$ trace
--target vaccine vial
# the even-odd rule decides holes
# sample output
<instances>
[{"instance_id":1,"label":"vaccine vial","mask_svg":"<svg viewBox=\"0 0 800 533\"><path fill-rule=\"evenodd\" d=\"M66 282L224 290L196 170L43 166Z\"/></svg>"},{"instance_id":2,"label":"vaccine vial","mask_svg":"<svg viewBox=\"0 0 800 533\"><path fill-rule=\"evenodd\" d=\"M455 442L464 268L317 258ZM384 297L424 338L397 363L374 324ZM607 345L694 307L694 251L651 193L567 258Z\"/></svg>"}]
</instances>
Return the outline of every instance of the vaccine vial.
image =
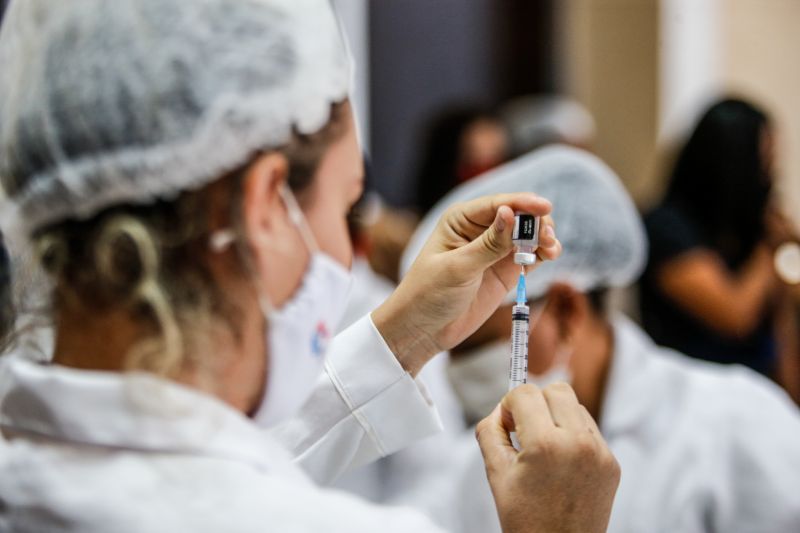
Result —
<instances>
[{"instance_id":1,"label":"vaccine vial","mask_svg":"<svg viewBox=\"0 0 800 533\"><path fill-rule=\"evenodd\" d=\"M540 217L518 212L515 216L515 223L512 237L512 241L515 247L514 262L524 266L529 266L535 264L537 258L536 253L538 246L540 223Z\"/></svg>"}]
</instances>

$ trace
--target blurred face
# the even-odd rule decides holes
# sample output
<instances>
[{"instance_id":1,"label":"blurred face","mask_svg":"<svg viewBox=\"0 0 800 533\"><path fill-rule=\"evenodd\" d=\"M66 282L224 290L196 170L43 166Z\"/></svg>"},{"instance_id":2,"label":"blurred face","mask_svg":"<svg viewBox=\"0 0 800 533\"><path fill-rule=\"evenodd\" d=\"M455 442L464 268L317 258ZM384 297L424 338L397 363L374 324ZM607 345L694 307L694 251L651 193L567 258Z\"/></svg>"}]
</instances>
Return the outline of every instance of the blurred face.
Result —
<instances>
[{"instance_id":1,"label":"blurred face","mask_svg":"<svg viewBox=\"0 0 800 533\"><path fill-rule=\"evenodd\" d=\"M529 352L528 367L529 373L536 375L544 374L552 367L558 351L564 342L563 333L566 325L561 323L554 309L555 307L540 300L531 306L531 325L528 348Z\"/></svg>"},{"instance_id":2,"label":"blurred face","mask_svg":"<svg viewBox=\"0 0 800 533\"><path fill-rule=\"evenodd\" d=\"M592 314L588 297L567 284L555 283L548 291L546 297L539 299L531 305L531 328L529 338L529 359L528 363L529 373L533 375L541 375L552 369L566 355L577 349L582 339L592 334L589 327ZM569 358L573 363L575 358Z\"/></svg>"},{"instance_id":3,"label":"blurred face","mask_svg":"<svg viewBox=\"0 0 800 533\"><path fill-rule=\"evenodd\" d=\"M239 396L247 396L240 403L248 413L258 406L264 390L273 391L274 397L266 400L267 410L261 413L274 422L290 411L293 404L304 399L302 387L312 384L319 370L326 344L335 327L336 308L343 303L337 293L342 287L321 287L319 283L338 282L341 278L321 279L317 277L303 287L309 297L295 300L286 307L305 281L314 248L349 269L353 253L346 222L346 214L361 192L363 175L362 161L351 110L346 107L342 133L324 152L310 184L297 194L287 194L290 162L282 152L270 152L260 157L249 166L242 184L242 216L253 276L232 276L240 293L231 296L245 307L238 358L230 365L228 381ZM261 305L264 300L277 312L265 323ZM275 376L270 387L264 379L274 370ZM265 342L265 324L269 329L269 342ZM314 270L329 274L331 270Z\"/></svg>"},{"instance_id":4,"label":"blurred face","mask_svg":"<svg viewBox=\"0 0 800 533\"><path fill-rule=\"evenodd\" d=\"M312 251L279 192L285 188L289 162L280 154L269 154L254 164L247 179L245 190L248 232L259 278L270 301L276 307L282 306L297 290L308 267ZM361 193L363 186L363 163L352 113L348 103L345 115L344 132L331 144L322 156L311 184L295 195L319 251L329 256L346 268L351 266L353 252L347 226L346 215Z\"/></svg>"},{"instance_id":5,"label":"blurred face","mask_svg":"<svg viewBox=\"0 0 800 533\"><path fill-rule=\"evenodd\" d=\"M458 168L459 180L465 181L497 166L506 160L508 152L508 138L505 128L498 121L487 119L479 119L468 126L463 132L460 143Z\"/></svg>"},{"instance_id":6,"label":"blurred face","mask_svg":"<svg viewBox=\"0 0 800 533\"><path fill-rule=\"evenodd\" d=\"M334 143L322 160L310 189L302 194L299 199L307 220L321 250L349 269L352 262L353 250L348 230L346 216L362 192L364 171L361 150L357 141L354 117L348 105L346 124L346 133Z\"/></svg>"},{"instance_id":7,"label":"blurred face","mask_svg":"<svg viewBox=\"0 0 800 533\"><path fill-rule=\"evenodd\" d=\"M530 311L530 323L528 345L528 369L531 374L540 375L551 369L559 353L576 335L582 326L581 312L571 303L579 294L572 288L558 283L549 291L547 296L539 298L529 303ZM499 341L508 342L510 338L510 321L513 305L505 305L500 307L473 335L451 354L451 358L457 358L472 351Z\"/></svg>"}]
</instances>

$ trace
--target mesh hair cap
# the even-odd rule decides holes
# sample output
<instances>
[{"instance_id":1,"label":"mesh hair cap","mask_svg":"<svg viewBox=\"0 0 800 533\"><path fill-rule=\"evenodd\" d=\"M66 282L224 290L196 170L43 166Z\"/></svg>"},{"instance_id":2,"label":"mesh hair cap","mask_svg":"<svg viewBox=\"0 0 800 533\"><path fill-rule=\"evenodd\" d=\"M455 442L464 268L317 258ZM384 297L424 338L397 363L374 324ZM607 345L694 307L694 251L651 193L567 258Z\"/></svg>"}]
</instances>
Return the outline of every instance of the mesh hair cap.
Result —
<instances>
[{"instance_id":1,"label":"mesh hair cap","mask_svg":"<svg viewBox=\"0 0 800 533\"><path fill-rule=\"evenodd\" d=\"M2 206L3 229L13 240L26 240L32 231L69 218L89 218L106 207L127 203L144 203L176 197L181 191L200 188L244 163L258 150L276 147L289 141L294 130L302 134L317 132L328 122L331 104L345 100L351 83L350 59L328 0L19 0L10 5L0 35L0 176L6 196Z\"/></svg>"},{"instance_id":2,"label":"mesh hair cap","mask_svg":"<svg viewBox=\"0 0 800 533\"><path fill-rule=\"evenodd\" d=\"M413 236L402 258L401 272L406 273L445 210L452 204L491 194L514 192L533 192L551 201L553 205L552 215L556 225L556 233L563 246L563 254L556 260L542 263L527 276L527 293L529 300L543 296L554 282L564 282L583 292L601 288L624 287L636 280L644 269L647 253L647 242L644 227L635 205L615 173L598 158L584 151L564 146L550 146L533 152L466 183L450 192L426 215Z\"/></svg>"},{"instance_id":3,"label":"mesh hair cap","mask_svg":"<svg viewBox=\"0 0 800 533\"><path fill-rule=\"evenodd\" d=\"M576 101L564 96L556 95L531 95L516 98L504 105L500 112L501 116L508 127L516 153L524 153L541 146L552 143L567 143L575 145L586 146L591 144L596 132L595 121L586 108Z\"/></svg>"}]
</instances>

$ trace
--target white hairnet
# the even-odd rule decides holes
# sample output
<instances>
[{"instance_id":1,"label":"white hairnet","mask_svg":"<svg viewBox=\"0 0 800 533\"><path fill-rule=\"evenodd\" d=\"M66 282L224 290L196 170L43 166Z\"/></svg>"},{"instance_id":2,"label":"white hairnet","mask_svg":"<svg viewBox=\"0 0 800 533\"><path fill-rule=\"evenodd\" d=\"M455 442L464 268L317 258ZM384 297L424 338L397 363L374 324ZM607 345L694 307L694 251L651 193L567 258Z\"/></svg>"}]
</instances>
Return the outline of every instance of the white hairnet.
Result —
<instances>
[{"instance_id":1,"label":"white hairnet","mask_svg":"<svg viewBox=\"0 0 800 533\"><path fill-rule=\"evenodd\" d=\"M531 95L517 98L504 105L500 112L501 117L509 130L514 151L520 154L550 143L565 143L583 146L590 145L596 133L595 121L587 109L576 101L562 95Z\"/></svg>"},{"instance_id":2,"label":"white hairnet","mask_svg":"<svg viewBox=\"0 0 800 533\"><path fill-rule=\"evenodd\" d=\"M199 188L244 163L259 150L283 145L293 133L313 133L328 123L331 104L346 99L351 80L350 61L328 0L22 0L11 3L0 33L0 175L7 198L3 206L3 229L13 237L28 237L31 231L67 218L86 218L119 203L148 203L160 198L171 199L183 190Z\"/></svg>"},{"instance_id":3,"label":"white hairnet","mask_svg":"<svg viewBox=\"0 0 800 533\"><path fill-rule=\"evenodd\" d=\"M543 263L527 276L527 293L530 300L543 296L554 282L562 281L582 291L604 288L627 286L638 278L645 264L647 252L647 242L643 224L632 200L613 171L598 158L581 150L564 146L549 146L533 152L457 187L441 200L425 217L412 237L401 261L401 273L406 273L445 210L452 204L491 194L515 192L533 192L552 201L556 233L563 246L563 253L557 260Z\"/></svg>"}]
</instances>

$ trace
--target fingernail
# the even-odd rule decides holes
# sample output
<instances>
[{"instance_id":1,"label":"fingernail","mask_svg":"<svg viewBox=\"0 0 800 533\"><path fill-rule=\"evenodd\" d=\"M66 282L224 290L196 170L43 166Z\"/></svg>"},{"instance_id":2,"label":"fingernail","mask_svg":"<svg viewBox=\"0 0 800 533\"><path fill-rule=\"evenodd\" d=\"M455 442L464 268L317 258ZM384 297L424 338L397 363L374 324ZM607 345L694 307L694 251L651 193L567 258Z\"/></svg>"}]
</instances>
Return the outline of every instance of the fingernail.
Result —
<instances>
[{"instance_id":1,"label":"fingernail","mask_svg":"<svg viewBox=\"0 0 800 533\"><path fill-rule=\"evenodd\" d=\"M546 229L546 235L551 238L555 238L555 233L553 229L553 227L548 225Z\"/></svg>"},{"instance_id":2,"label":"fingernail","mask_svg":"<svg viewBox=\"0 0 800 533\"><path fill-rule=\"evenodd\" d=\"M504 231L506 226L506 222L505 221L501 215L502 214L498 211L496 215L495 223L496 227L499 232L503 232Z\"/></svg>"}]
</instances>

